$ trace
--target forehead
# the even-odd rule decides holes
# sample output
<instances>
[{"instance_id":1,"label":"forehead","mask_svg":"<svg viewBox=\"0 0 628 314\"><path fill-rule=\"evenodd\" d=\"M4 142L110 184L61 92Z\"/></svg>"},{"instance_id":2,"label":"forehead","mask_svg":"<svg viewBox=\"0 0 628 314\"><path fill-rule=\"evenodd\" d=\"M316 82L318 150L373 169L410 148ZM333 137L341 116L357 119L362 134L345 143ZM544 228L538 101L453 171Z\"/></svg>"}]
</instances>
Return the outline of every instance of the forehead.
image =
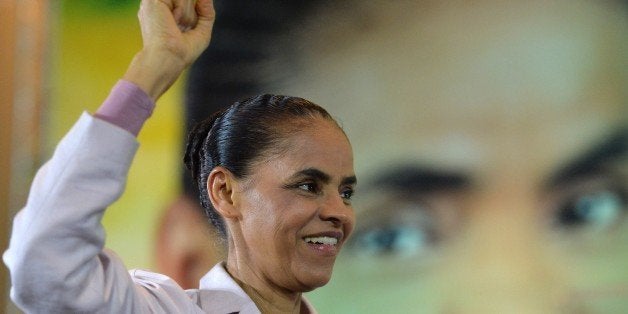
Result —
<instances>
[{"instance_id":1,"label":"forehead","mask_svg":"<svg viewBox=\"0 0 628 314\"><path fill-rule=\"evenodd\" d=\"M309 168L316 168L333 176L337 174L342 176L353 175L353 156L351 144L342 130L335 122L321 117L317 117L302 121L287 130L278 149L262 160L262 165L268 165L268 170L274 172L281 168L285 176L291 176L293 171Z\"/></svg>"},{"instance_id":2,"label":"forehead","mask_svg":"<svg viewBox=\"0 0 628 314\"><path fill-rule=\"evenodd\" d=\"M378 168L392 161L416 161L442 167L454 167L502 171L516 166L539 174L587 148L619 125L625 125L628 52L626 48L628 29L625 22L608 8L582 4L573 5L558 1L556 6L516 4L500 5L496 3L456 9L435 8L421 19L411 19L402 27L385 27L357 37L367 39L347 44L335 51L327 49L321 58L314 58L300 81L296 79L290 87L315 99L332 105L329 109L344 126L355 147L357 167L362 171Z\"/></svg>"}]
</instances>

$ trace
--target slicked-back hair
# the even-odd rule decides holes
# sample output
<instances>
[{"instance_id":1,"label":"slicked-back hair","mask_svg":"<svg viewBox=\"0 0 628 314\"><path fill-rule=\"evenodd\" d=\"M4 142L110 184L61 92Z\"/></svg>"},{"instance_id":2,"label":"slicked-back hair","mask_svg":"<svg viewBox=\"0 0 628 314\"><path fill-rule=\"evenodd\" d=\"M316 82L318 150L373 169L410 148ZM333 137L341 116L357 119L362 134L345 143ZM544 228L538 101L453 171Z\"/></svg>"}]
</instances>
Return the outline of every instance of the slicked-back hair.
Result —
<instances>
[{"instance_id":1,"label":"slicked-back hair","mask_svg":"<svg viewBox=\"0 0 628 314\"><path fill-rule=\"evenodd\" d=\"M184 162L199 190L200 202L210 220L222 236L226 238L226 228L223 220L213 207L210 201L207 189L207 182L209 174L215 167L221 166L227 169L238 179L244 178L249 174L254 163L264 157L285 148L282 144L297 126L317 118L321 118L336 122L325 109L303 98L279 95L264 94L252 97L236 103L200 122L193 127L188 136Z\"/></svg>"}]
</instances>

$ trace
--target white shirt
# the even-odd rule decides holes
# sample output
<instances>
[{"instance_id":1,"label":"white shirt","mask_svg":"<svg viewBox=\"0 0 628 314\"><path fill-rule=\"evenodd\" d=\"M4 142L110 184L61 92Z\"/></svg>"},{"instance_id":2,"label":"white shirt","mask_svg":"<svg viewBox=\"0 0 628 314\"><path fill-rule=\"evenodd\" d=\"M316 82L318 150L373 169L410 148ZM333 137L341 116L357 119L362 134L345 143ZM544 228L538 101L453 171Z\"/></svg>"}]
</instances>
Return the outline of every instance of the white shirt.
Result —
<instances>
[{"instance_id":1,"label":"white shirt","mask_svg":"<svg viewBox=\"0 0 628 314\"><path fill-rule=\"evenodd\" d=\"M138 145L134 136L128 132L104 121L96 119L85 113L58 145L53 156L38 172L33 182L27 204L15 217L9 247L2 257L11 272L11 299L27 313L241 313L260 313L255 304L226 271L222 263L217 265L201 279L199 289L185 290L167 276L142 270L127 271L122 262L114 252L104 248L105 234L101 221L106 208L118 198L124 190L127 174ZM303 298L304 305L314 314L314 308Z\"/></svg>"}]
</instances>

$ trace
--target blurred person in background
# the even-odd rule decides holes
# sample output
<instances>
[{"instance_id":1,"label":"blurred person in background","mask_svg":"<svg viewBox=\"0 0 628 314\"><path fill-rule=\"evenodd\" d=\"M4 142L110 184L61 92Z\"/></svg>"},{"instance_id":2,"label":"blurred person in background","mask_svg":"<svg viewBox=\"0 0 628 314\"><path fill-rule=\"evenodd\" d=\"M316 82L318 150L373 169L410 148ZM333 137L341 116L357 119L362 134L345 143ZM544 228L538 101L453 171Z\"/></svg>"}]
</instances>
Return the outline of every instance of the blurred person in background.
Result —
<instances>
[{"instance_id":1,"label":"blurred person in background","mask_svg":"<svg viewBox=\"0 0 628 314\"><path fill-rule=\"evenodd\" d=\"M358 216L356 230L348 249L336 263L336 276L326 288L309 295L321 313L375 313L398 312L425 313L624 313L628 311L628 157L628 19L626 3L610 1L559 1L415 1L409 2L349 1L322 8L305 29L289 36L290 53L269 64L270 89L298 94L330 106L330 111L346 129L354 145L356 171L363 181L354 204Z\"/></svg>"}]
</instances>

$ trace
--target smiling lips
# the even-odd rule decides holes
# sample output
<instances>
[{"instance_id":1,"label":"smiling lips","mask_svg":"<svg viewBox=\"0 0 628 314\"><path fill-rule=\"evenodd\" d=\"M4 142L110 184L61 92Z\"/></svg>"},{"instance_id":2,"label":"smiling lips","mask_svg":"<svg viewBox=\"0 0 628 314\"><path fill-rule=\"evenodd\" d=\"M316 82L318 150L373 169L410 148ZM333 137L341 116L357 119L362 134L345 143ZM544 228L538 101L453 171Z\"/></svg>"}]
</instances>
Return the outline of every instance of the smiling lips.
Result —
<instances>
[{"instance_id":1,"label":"smiling lips","mask_svg":"<svg viewBox=\"0 0 628 314\"><path fill-rule=\"evenodd\" d=\"M343 234L340 232L329 232L325 233L307 236L302 239L312 248L327 255L329 254L333 255L337 254L339 249L338 244L343 238Z\"/></svg>"},{"instance_id":2,"label":"smiling lips","mask_svg":"<svg viewBox=\"0 0 628 314\"><path fill-rule=\"evenodd\" d=\"M331 245L335 246L338 242L338 239L334 237L322 236L318 236L320 237L308 237L304 238L305 241L309 243L316 244L320 244Z\"/></svg>"}]
</instances>

